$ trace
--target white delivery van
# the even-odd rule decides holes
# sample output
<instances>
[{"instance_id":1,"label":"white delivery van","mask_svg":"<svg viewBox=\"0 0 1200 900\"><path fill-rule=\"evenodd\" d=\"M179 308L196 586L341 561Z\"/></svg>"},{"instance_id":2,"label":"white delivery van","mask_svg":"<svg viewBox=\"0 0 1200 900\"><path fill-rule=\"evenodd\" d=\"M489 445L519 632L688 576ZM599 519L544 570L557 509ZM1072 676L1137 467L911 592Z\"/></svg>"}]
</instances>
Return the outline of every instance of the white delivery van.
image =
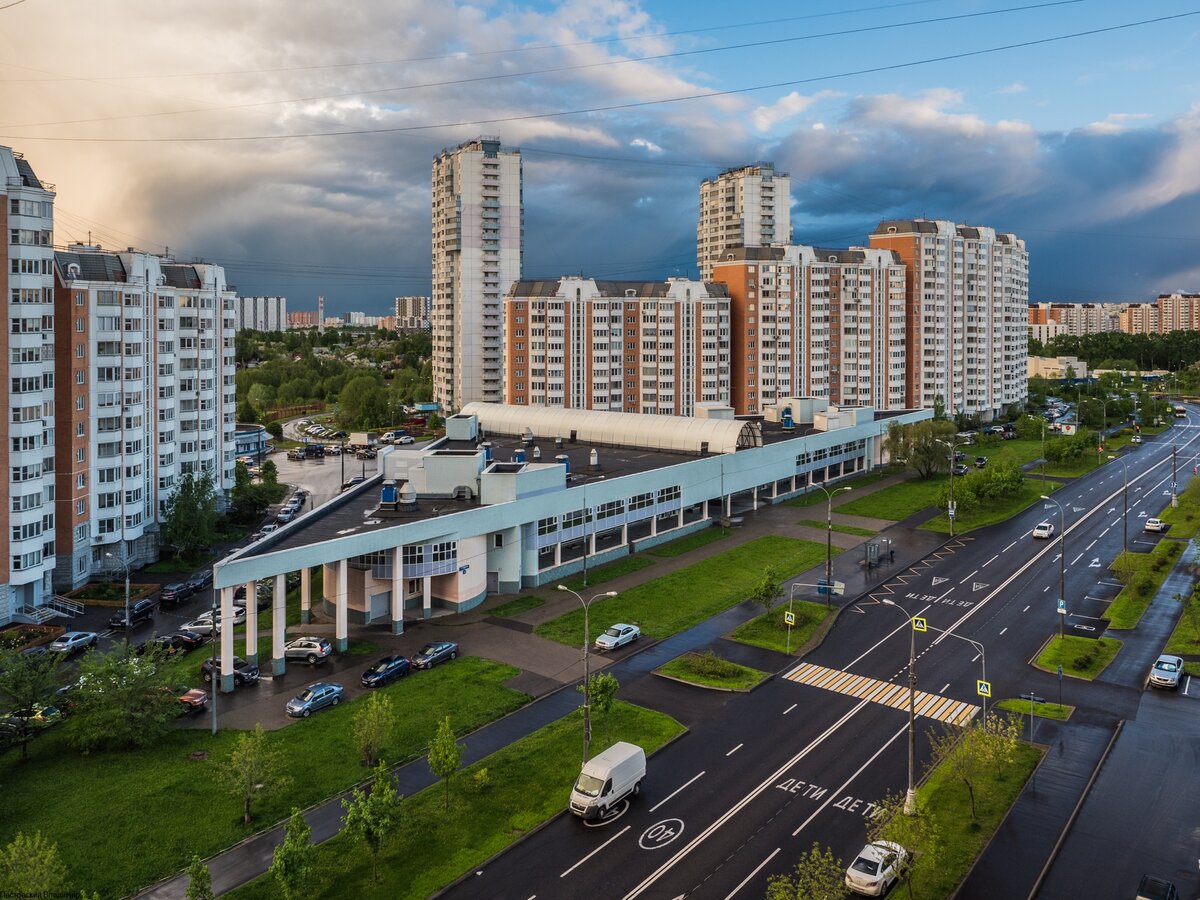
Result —
<instances>
[{"instance_id":1,"label":"white delivery van","mask_svg":"<svg viewBox=\"0 0 1200 900\"><path fill-rule=\"evenodd\" d=\"M646 771L646 760L643 748L626 742L618 742L583 765L582 770L571 792L569 806L570 812L587 820L601 818L626 796L639 794Z\"/></svg>"}]
</instances>

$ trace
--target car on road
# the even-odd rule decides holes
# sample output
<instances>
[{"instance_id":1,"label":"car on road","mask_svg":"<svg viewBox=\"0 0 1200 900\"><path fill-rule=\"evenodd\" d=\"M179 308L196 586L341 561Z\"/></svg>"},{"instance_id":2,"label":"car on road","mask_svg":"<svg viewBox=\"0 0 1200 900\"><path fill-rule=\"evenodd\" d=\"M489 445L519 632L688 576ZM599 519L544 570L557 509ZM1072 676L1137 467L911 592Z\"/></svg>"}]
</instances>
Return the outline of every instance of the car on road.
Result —
<instances>
[{"instance_id":1,"label":"car on road","mask_svg":"<svg viewBox=\"0 0 1200 900\"><path fill-rule=\"evenodd\" d=\"M244 659L235 656L233 660L233 680L235 686L258 682L260 675L259 666ZM200 671L200 676L205 683L212 683L215 677L220 677L221 667L221 658L216 656L211 656L203 662Z\"/></svg>"},{"instance_id":2,"label":"car on road","mask_svg":"<svg viewBox=\"0 0 1200 900\"><path fill-rule=\"evenodd\" d=\"M640 629L637 625L618 623L608 628L595 639L594 646L598 651L613 650L630 643L636 642L640 636Z\"/></svg>"},{"instance_id":3,"label":"car on road","mask_svg":"<svg viewBox=\"0 0 1200 900\"><path fill-rule=\"evenodd\" d=\"M165 585L160 593L160 603L167 605L176 605L192 595L195 591L190 582L176 582Z\"/></svg>"},{"instance_id":4,"label":"car on road","mask_svg":"<svg viewBox=\"0 0 1200 900\"><path fill-rule=\"evenodd\" d=\"M195 573L187 580L186 584L193 593L200 591L211 586L213 577L211 568L206 568Z\"/></svg>"},{"instance_id":5,"label":"car on road","mask_svg":"<svg viewBox=\"0 0 1200 900\"><path fill-rule=\"evenodd\" d=\"M342 488L343 491L354 487L360 484L364 481L363 477L361 476L354 476L343 483Z\"/></svg>"},{"instance_id":6,"label":"car on road","mask_svg":"<svg viewBox=\"0 0 1200 900\"><path fill-rule=\"evenodd\" d=\"M899 844L889 841L875 841L865 845L848 868L845 877L845 886L854 893L869 896L883 896L899 879L899 873L908 857L907 851Z\"/></svg>"},{"instance_id":7,"label":"car on road","mask_svg":"<svg viewBox=\"0 0 1200 900\"><path fill-rule=\"evenodd\" d=\"M118 628L123 629L130 628L143 623L152 621L154 613L154 602L148 598L137 601L128 608L128 620L126 616L126 611L121 609L109 618L108 624L110 628Z\"/></svg>"},{"instance_id":8,"label":"car on road","mask_svg":"<svg viewBox=\"0 0 1200 900\"><path fill-rule=\"evenodd\" d=\"M151 647L158 647L169 654L178 653L185 653L202 645L206 641L205 636L191 631L181 630L171 633L157 636L139 645L136 649L139 654L143 653Z\"/></svg>"},{"instance_id":9,"label":"car on road","mask_svg":"<svg viewBox=\"0 0 1200 900\"><path fill-rule=\"evenodd\" d=\"M327 707L339 705L344 695L344 687L338 683L318 682L309 686L299 695L289 700L286 706L286 713L292 717L308 717L314 712Z\"/></svg>"},{"instance_id":10,"label":"car on road","mask_svg":"<svg viewBox=\"0 0 1200 900\"><path fill-rule=\"evenodd\" d=\"M1144 525L1144 531L1148 533L1159 533L1166 532L1169 527L1168 523L1158 518L1148 518Z\"/></svg>"},{"instance_id":11,"label":"car on road","mask_svg":"<svg viewBox=\"0 0 1200 900\"><path fill-rule=\"evenodd\" d=\"M1142 436L1135 434L1131 439L1131 445L1141 445L1144 440Z\"/></svg>"},{"instance_id":12,"label":"car on road","mask_svg":"<svg viewBox=\"0 0 1200 900\"><path fill-rule=\"evenodd\" d=\"M365 688L378 687L410 674L412 667L411 661L407 657L400 655L383 657L366 669L361 677L361 683Z\"/></svg>"},{"instance_id":13,"label":"car on road","mask_svg":"<svg viewBox=\"0 0 1200 900\"><path fill-rule=\"evenodd\" d=\"M95 632L69 631L61 635L49 645L49 652L56 653L64 653L70 656L82 651L96 646L98 636Z\"/></svg>"},{"instance_id":14,"label":"car on road","mask_svg":"<svg viewBox=\"0 0 1200 900\"><path fill-rule=\"evenodd\" d=\"M285 644L284 653L286 659L304 659L311 665L328 658L333 652L332 644L324 638L310 637L300 637Z\"/></svg>"},{"instance_id":15,"label":"car on road","mask_svg":"<svg viewBox=\"0 0 1200 900\"><path fill-rule=\"evenodd\" d=\"M1049 539L1054 537L1055 531L1055 526L1049 522L1042 522L1035 526L1032 532L1032 536L1037 539Z\"/></svg>"},{"instance_id":16,"label":"car on road","mask_svg":"<svg viewBox=\"0 0 1200 900\"><path fill-rule=\"evenodd\" d=\"M205 711L208 707L209 697L208 693L202 689L195 688L185 690L178 698L183 708L183 714L188 715L196 715Z\"/></svg>"},{"instance_id":17,"label":"car on road","mask_svg":"<svg viewBox=\"0 0 1200 900\"><path fill-rule=\"evenodd\" d=\"M415 438L410 435L403 435L395 439L395 444L400 445L410 445L415 443Z\"/></svg>"},{"instance_id":18,"label":"car on road","mask_svg":"<svg viewBox=\"0 0 1200 900\"><path fill-rule=\"evenodd\" d=\"M430 669L436 665L456 658L458 653L458 646L455 642L441 641L426 644L418 653L413 656L411 662L413 667L417 669Z\"/></svg>"},{"instance_id":19,"label":"car on road","mask_svg":"<svg viewBox=\"0 0 1200 900\"><path fill-rule=\"evenodd\" d=\"M216 628L214 629L213 618L213 612L210 610L193 620L183 625L181 630L189 631L202 635L211 635L214 631L219 631L222 625L221 617L219 611L216 616ZM234 625L241 624L246 621L246 611L244 607L233 607L233 617L232 621Z\"/></svg>"},{"instance_id":20,"label":"car on road","mask_svg":"<svg viewBox=\"0 0 1200 900\"><path fill-rule=\"evenodd\" d=\"M1150 686L1173 689L1177 689L1184 673L1184 661L1178 656L1164 654L1159 656L1153 665L1149 677Z\"/></svg>"},{"instance_id":21,"label":"car on road","mask_svg":"<svg viewBox=\"0 0 1200 900\"><path fill-rule=\"evenodd\" d=\"M965 464L960 463L953 466L952 472L956 476L963 476L967 474L969 470Z\"/></svg>"},{"instance_id":22,"label":"car on road","mask_svg":"<svg viewBox=\"0 0 1200 900\"><path fill-rule=\"evenodd\" d=\"M295 516L295 512L294 508L284 506L276 517L276 522L279 524L285 524L290 523Z\"/></svg>"},{"instance_id":23,"label":"car on road","mask_svg":"<svg viewBox=\"0 0 1200 900\"><path fill-rule=\"evenodd\" d=\"M977 456L974 461L975 467L979 469L985 468L988 462L988 457L984 456Z\"/></svg>"}]
</instances>

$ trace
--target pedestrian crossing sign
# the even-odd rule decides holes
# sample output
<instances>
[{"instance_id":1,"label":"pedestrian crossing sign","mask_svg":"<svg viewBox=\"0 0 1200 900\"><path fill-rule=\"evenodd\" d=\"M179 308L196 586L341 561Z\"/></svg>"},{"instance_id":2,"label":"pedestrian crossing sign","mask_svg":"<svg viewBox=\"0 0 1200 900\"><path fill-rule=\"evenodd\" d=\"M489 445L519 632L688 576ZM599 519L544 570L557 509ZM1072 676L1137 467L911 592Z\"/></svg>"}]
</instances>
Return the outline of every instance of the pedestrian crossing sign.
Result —
<instances>
[{"instance_id":1,"label":"pedestrian crossing sign","mask_svg":"<svg viewBox=\"0 0 1200 900\"><path fill-rule=\"evenodd\" d=\"M983 680L977 680L977 694L986 698L991 696L991 687L990 682Z\"/></svg>"},{"instance_id":2,"label":"pedestrian crossing sign","mask_svg":"<svg viewBox=\"0 0 1200 900\"><path fill-rule=\"evenodd\" d=\"M919 617L914 617L912 620L912 624L914 631L921 632L927 632L927 622L925 618Z\"/></svg>"},{"instance_id":3,"label":"pedestrian crossing sign","mask_svg":"<svg viewBox=\"0 0 1200 900\"><path fill-rule=\"evenodd\" d=\"M784 615L785 624L789 626L795 626L795 616L793 612L787 611Z\"/></svg>"}]
</instances>

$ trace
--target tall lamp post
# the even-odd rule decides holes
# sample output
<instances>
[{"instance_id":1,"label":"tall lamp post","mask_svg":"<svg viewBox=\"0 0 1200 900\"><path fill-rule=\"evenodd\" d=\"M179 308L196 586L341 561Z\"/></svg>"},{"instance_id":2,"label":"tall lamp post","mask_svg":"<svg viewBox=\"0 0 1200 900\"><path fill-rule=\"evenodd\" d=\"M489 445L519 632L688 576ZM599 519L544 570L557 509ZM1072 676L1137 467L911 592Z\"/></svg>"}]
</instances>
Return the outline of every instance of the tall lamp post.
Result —
<instances>
[{"instance_id":1,"label":"tall lamp post","mask_svg":"<svg viewBox=\"0 0 1200 900\"><path fill-rule=\"evenodd\" d=\"M584 695L583 762L587 762L589 758L590 736L590 660L589 608L591 603L600 598L617 596L617 592L611 591L597 594L586 601L580 594L561 584L556 589L573 594L581 603L585 614L585 627L583 653L584 667Z\"/></svg>"},{"instance_id":2,"label":"tall lamp post","mask_svg":"<svg viewBox=\"0 0 1200 900\"><path fill-rule=\"evenodd\" d=\"M130 639L130 624L129 620L130 612L130 570L128 564L124 558L114 556L113 553L106 551L105 556L115 560L121 564L124 568L125 575L124 580L124 596L125 614L124 641L126 652L128 652Z\"/></svg>"},{"instance_id":3,"label":"tall lamp post","mask_svg":"<svg viewBox=\"0 0 1200 900\"><path fill-rule=\"evenodd\" d=\"M1124 475L1123 498L1123 551L1128 554L1128 536L1127 532L1128 504L1128 477L1127 464L1124 459L1112 454L1108 454L1108 459L1117 461L1121 463Z\"/></svg>"},{"instance_id":4,"label":"tall lamp post","mask_svg":"<svg viewBox=\"0 0 1200 900\"><path fill-rule=\"evenodd\" d=\"M1065 514L1060 502L1046 495L1041 495L1041 499L1052 503L1059 509L1060 517L1060 601L1065 604ZM1059 614L1060 624L1060 647L1064 634L1065 605Z\"/></svg>"},{"instance_id":5,"label":"tall lamp post","mask_svg":"<svg viewBox=\"0 0 1200 900\"><path fill-rule=\"evenodd\" d=\"M914 783L915 761L915 700L916 684L915 661L915 629L913 625L913 618L903 607L889 599L885 598L880 601L885 605L893 607L902 612L908 620L910 633L910 657L908 666L909 706L907 787L904 808L905 815L912 815L915 811L915 790Z\"/></svg>"},{"instance_id":6,"label":"tall lamp post","mask_svg":"<svg viewBox=\"0 0 1200 900\"><path fill-rule=\"evenodd\" d=\"M1107 399L1098 399L1102 406L1102 425L1098 437L1098 456L1101 451L1106 433L1107 421Z\"/></svg>"},{"instance_id":7,"label":"tall lamp post","mask_svg":"<svg viewBox=\"0 0 1200 900\"><path fill-rule=\"evenodd\" d=\"M954 537L954 524L955 514L953 486L954 484L954 468L956 461L956 455L958 447L965 445L953 442L949 442L939 439L935 439L937 443L941 444L948 448L950 465L949 474L949 502L948 515L950 530L950 536Z\"/></svg>"},{"instance_id":8,"label":"tall lamp post","mask_svg":"<svg viewBox=\"0 0 1200 900\"><path fill-rule=\"evenodd\" d=\"M832 531L832 497L840 492L853 490L850 485L836 488L831 491L827 488L820 484L813 485L823 491L827 498L827 550L825 572L826 594L827 607L830 603L830 598L832 594L832 543L831 539Z\"/></svg>"}]
</instances>

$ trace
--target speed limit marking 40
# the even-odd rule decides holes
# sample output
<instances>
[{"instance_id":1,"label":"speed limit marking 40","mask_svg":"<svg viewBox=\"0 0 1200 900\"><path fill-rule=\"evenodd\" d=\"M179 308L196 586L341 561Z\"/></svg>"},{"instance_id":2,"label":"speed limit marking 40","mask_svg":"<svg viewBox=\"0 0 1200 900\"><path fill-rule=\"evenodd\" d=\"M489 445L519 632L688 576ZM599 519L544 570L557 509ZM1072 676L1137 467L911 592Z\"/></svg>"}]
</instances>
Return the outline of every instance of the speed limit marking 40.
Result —
<instances>
[{"instance_id":1,"label":"speed limit marking 40","mask_svg":"<svg viewBox=\"0 0 1200 900\"><path fill-rule=\"evenodd\" d=\"M646 850L655 850L664 847L672 842L682 834L684 829L684 824L681 819L673 818L658 822L645 830L639 838L639 846Z\"/></svg>"}]
</instances>

